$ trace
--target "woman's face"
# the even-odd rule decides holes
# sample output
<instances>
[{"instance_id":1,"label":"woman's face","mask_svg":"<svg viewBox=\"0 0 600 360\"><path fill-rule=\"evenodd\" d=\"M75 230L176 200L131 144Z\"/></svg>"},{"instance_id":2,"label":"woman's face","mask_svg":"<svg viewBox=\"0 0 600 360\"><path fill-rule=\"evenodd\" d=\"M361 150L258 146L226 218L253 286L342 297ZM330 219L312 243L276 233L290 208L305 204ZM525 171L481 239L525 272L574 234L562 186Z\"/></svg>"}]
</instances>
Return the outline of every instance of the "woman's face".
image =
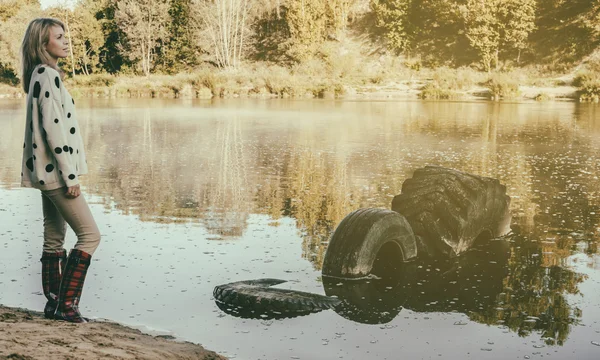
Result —
<instances>
[{"instance_id":1,"label":"woman's face","mask_svg":"<svg viewBox=\"0 0 600 360\"><path fill-rule=\"evenodd\" d=\"M50 28L50 33L49 40L46 46L46 49L50 56L56 60L60 58L66 58L68 55L68 41L65 36L63 28L61 26L55 25Z\"/></svg>"}]
</instances>

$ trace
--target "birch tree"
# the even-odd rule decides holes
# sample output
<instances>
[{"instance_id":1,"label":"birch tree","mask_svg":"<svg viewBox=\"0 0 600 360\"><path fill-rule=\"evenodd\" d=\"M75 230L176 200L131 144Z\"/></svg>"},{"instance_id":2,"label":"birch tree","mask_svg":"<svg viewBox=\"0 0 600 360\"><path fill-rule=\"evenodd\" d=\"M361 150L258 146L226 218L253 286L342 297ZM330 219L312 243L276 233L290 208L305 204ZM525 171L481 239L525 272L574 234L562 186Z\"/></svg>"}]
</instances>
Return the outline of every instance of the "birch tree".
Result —
<instances>
[{"instance_id":1,"label":"birch tree","mask_svg":"<svg viewBox=\"0 0 600 360\"><path fill-rule=\"evenodd\" d=\"M249 0L194 0L193 12L196 19L196 28L201 37L207 37L210 41L212 50L211 54L214 58L218 66L225 68L237 68L240 64L247 46L249 17L251 5Z\"/></svg>"},{"instance_id":2,"label":"birch tree","mask_svg":"<svg viewBox=\"0 0 600 360\"><path fill-rule=\"evenodd\" d=\"M121 50L124 56L135 62L140 62L144 74L149 75L152 69L156 47L168 36L167 26L170 22L169 7L170 5L168 0L123 0L117 2L117 8L115 14L115 18L120 31L127 37L121 45Z\"/></svg>"}]
</instances>

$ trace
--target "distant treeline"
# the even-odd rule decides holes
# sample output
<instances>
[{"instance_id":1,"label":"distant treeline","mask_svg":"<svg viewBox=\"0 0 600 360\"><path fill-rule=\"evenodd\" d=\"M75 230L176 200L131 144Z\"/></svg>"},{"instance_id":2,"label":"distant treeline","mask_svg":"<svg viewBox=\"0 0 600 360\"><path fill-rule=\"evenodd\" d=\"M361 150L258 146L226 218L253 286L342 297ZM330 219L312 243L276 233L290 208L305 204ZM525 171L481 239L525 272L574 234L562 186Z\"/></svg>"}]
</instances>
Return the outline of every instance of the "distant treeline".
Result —
<instances>
[{"instance_id":1,"label":"distant treeline","mask_svg":"<svg viewBox=\"0 0 600 360\"><path fill-rule=\"evenodd\" d=\"M600 1L596 0L118 0L78 0L73 7L60 6L42 10L38 0L0 0L0 82L17 84L19 80L19 47L27 24L33 18L41 16L57 17L66 24L72 47L71 56L62 62L63 69L72 75L101 73L147 75L153 73L171 74L194 71L198 67L236 68L252 62L267 62L291 68L310 61L334 61L331 56L357 48L356 57L375 57L383 55L408 59L405 63L409 67L470 66L487 71L529 65L543 65L556 70L567 67L593 53L600 43Z\"/></svg>"}]
</instances>

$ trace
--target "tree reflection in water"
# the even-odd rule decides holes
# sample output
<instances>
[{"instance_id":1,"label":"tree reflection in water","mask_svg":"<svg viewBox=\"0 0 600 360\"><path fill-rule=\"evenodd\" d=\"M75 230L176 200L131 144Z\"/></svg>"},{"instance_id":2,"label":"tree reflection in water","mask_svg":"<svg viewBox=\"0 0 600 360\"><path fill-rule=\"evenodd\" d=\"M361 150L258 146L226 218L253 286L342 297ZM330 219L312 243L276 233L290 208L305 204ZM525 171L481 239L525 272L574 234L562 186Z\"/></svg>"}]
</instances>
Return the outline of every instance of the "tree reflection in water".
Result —
<instances>
[{"instance_id":1,"label":"tree reflection in water","mask_svg":"<svg viewBox=\"0 0 600 360\"><path fill-rule=\"evenodd\" d=\"M563 344L569 335L570 327L578 323L582 313L567 302L566 294L578 294L578 284L584 280L583 276L565 268L557 266L543 267L540 246L520 235L514 235L510 241L493 241L490 245L477 248L458 258L445 261L408 263L397 269L392 267L375 279L347 281L324 277L323 282L327 296L336 296L344 301L344 305L336 310L341 316L360 323L381 324L391 322L404 308L416 312L457 312L466 314L474 322L505 327L523 336L538 332L547 344Z\"/></svg>"}]
</instances>

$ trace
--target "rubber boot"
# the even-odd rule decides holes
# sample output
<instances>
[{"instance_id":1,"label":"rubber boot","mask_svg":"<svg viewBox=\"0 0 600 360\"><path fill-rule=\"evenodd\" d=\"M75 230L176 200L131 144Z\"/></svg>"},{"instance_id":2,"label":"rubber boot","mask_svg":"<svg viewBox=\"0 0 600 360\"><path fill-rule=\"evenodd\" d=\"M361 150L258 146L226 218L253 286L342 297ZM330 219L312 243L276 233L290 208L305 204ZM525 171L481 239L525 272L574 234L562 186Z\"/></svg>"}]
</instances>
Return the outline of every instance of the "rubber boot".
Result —
<instances>
[{"instance_id":1,"label":"rubber boot","mask_svg":"<svg viewBox=\"0 0 600 360\"><path fill-rule=\"evenodd\" d=\"M82 317L79 311L78 306L82 292L86 276L91 260L91 255L85 252L76 249L72 249L68 257L60 286L58 298L58 303L54 318L60 320L77 323L84 323L89 321L86 318Z\"/></svg>"},{"instance_id":2,"label":"rubber boot","mask_svg":"<svg viewBox=\"0 0 600 360\"><path fill-rule=\"evenodd\" d=\"M54 314L56 310L59 291L62 276L67 258L65 249L60 251L43 252L41 259L42 265L42 280L43 292L47 300L44 310L44 314L47 319L54 319Z\"/></svg>"}]
</instances>

